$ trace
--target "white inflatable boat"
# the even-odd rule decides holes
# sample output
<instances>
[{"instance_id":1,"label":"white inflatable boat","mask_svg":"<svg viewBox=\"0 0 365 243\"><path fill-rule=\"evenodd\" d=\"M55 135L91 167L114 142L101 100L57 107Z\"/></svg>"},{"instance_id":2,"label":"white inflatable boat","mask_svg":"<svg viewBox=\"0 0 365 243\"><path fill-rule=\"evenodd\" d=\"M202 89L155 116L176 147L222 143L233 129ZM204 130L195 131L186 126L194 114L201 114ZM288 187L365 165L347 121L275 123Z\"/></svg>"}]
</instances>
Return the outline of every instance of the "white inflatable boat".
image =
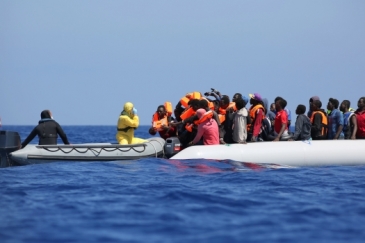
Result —
<instances>
[{"instance_id":1,"label":"white inflatable boat","mask_svg":"<svg viewBox=\"0 0 365 243\"><path fill-rule=\"evenodd\" d=\"M231 160L241 162L247 162L261 164L275 164L285 166L317 166L340 165L365 165L365 140L325 140L321 141L300 141L260 142L244 144L194 146L188 147L170 158L180 160L185 159L202 159L225 160Z\"/></svg>"},{"instance_id":2,"label":"white inflatable boat","mask_svg":"<svg viewBox=\"0 0 365 243\"><path fill-rule=\"evenodd\" d=\"M63 145L33 145L29 144L25 148L12 152L9 156L12 161L18 165L23 165L45 163L59 161L102 161L125 160L130 160L148 157L163 157L164 151L165 140L159 137L149 138L147 143L128 145L123 145L107 143L93 143L85 144Z\"/></svg>"}]
</instances>

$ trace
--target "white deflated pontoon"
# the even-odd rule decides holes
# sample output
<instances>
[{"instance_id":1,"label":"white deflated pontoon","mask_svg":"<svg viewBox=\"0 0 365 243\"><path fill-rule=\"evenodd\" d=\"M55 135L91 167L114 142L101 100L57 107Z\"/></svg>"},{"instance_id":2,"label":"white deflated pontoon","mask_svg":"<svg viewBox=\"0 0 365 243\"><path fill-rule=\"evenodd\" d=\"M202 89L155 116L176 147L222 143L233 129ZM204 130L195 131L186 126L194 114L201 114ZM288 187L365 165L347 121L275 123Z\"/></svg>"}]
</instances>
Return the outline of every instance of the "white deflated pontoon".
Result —
<instances>
[{"instance_id":1,"label":"white deflated pontoon","mask_svg":"<svg viewBox=\"0 0 365 243\"><path fill-rule=\"evenodd\" d=\"M365 140L322 140L320 141L294 141L266 142L259 142L244 144L218 145L209 145L191 146L174 155L171 159L200 159L229 160L262 164L274 164L286 166L317 166L340 165L365 165Z\"/></svg>"}]
</instances>

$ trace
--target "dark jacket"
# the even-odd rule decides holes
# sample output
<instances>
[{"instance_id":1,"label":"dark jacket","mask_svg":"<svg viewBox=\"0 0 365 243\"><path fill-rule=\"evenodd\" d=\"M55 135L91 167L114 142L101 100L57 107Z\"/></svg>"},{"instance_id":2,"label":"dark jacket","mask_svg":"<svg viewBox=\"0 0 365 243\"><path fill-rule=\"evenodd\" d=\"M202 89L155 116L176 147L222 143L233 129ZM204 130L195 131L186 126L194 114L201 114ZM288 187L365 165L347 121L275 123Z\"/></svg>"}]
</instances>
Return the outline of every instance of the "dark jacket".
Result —
<instances>
[{"instance_id":1,"label":"dark jacket","mask_svg":"<svg viewBox=\"0 0 365 243\"><path fill-rule=\"evenodd\" d=\"M313 118L311 129L311 136L313 140L318 140L327 139L327 126L324 125L322 119L322 115L318 113L316 113ZM327 116L325 111L322 109L319 111L322 112L325 117ZM323 127L325 131L323 135L322 133L322 129Z\"/></svg>"},{"instance_id":2,"label":"dark jacket","mask_svg":"<svg viewBox=\"0 0 365 243\"><path fill-rule=\"evenodd\" d=\"M298 115L296 121L295 126L295 130L294 134L292 138L294 140L307 140L311 138L311 124L310 120L306 115L302 114L300 115Z\"/></svg>"},{"instance_id":3,"label":"dark jacket","mask_svg":"<svg viewBox=\"0 0 365 243\"><path fill-rule=\"evenodd\" d=\"M39 122L39 123L22 143L22 148L24 148L29 142L33 140L36 135L38 135L39 139L39 145L56 145L57 143L57 133L61 138L64 144L69 144L69 142L66 135L61 127L55 120L51 119L51 118L48 111L46 110L47 111L42 111L41 116L42 119Z\"/></svg>"}]
</instances>

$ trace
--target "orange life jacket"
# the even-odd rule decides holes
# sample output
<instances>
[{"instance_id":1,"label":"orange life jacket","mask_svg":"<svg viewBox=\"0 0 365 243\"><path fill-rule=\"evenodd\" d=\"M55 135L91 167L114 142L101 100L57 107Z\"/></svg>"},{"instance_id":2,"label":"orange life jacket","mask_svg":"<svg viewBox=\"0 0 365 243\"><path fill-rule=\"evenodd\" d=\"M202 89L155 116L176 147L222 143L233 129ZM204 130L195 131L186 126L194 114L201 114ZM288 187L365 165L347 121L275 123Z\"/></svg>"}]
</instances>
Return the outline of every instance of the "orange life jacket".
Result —
<instances>
[{"instance_id":1,"label":"orange life jacket","mask_svg":"<svg viewBox=\"0 0 365 243\"><path fill-rule=\"evenodd\" d=\"M322 129L321 130L321 136L325 136L327 135L328 127L328 120L327 115L320 111L314 111L312 114L311 118L310 119L311 124L313 124L315 114L317 113L321 114L322 118L321 125Z\"/></svg>"},{"instance_id":2,"label":"orange life jacket","mask_svg":"<svg viewBox=\"0 0 365 243\"><path fill-rule=\"evenodd\" d=\"M225 121L225 115L221 114L218 114L218 118L221 124Z\"/></svg>"},{"instance_id":3,"label":"orange life jacket","mask_svg":"<svg viewBox=\"0 0 365 243\"><path fill-rule=\"evenodd\" d=\"M186 108L188 107L188 102L193 99L200 99L202 96L200 92L195 92L197 91L189 93L187 93L184 97L183 96L180 100L181 105Z\"/></svg>"},{"instance_id":4,"label":"orange life jacket","mask_svg":"<svg viewBox=\"0 0 365 243\"><path fill-rule=\"evenodd\" d=\"M195 115L196 112L194 111L192 107L186 109L185 110L180 116L181 119L184 120L194 115Z\"/></svg>"},{"instance_id":5,"label":"orange life jacket","mask_svg":"<svg viewBox=\"0 0 365 243\"><path fill-rule=\"evenodd\" d=\"M161 131L163 125L168 126L168 121L167 117L169 116L165 115L162 119L159 119L159 117L158 112L155 112L152 118L152 127L157 129L157 131Z\"/></svg>"},{"instance_id":6,"label":"orange life jacket","mask_svg":"<svg viewBox=\"0 0 365 243\"><path fill-rule=\"evenodd\" d=\"M227 108L225 109L224 109L220 107L218 111L218 117L220 121L220 123L223 123L225 120L225 116L227 112L228 109L233 108L234 111L238 111L237 110L235 102L230 102Z\"/></svg>"},{"instance_id":7,"label":"orange life jacket","mask_svg":"<svg viewBox=\"0 0 365 243\"><path fill-rule=\"evenodd\" d=\"M152 119L152 127L156 128L158 132L162 130L162 125L168 126L168 117L171 116L172 112L172 107L171 102L165 102L164 104L166 111L166 115L161 119L159 119L159 115L158 112L155 112Z\"/></svg>"},{"instance_id":8,"label":"orange life jacket","mask_svg":"<svg viewBox=\"0 0 365 243\"><path fill-rule=\"evenodd\" d=\"M247 131L252 131L250 130L254 127L253 126L256 116L256 114L258 109L262 109L265 114L265 108L260 104L258 104L256 105L255 106L250 108L249 114L251 118L251 124L247 124Z\"/></svg>"},{"instance_id":9,"label":"orange life jacket","mask_svg":"<svg viewBox=\"0 0 365 243\"><path fill-rule=\"evenodd\" d=\"M206 112L205 112L199 120L194 121L194 124L187 124L185 127L187 131L192 132L193 127L194 125L198 125L209 119L211 119L213 116L213 112L214 111L210 110Z\"/></svg>"},{"instance_id":10,"label":"orange life jacket","mask_svg":"<svg viewBox=\"0 0 365 243\"><path fill-rule=\"evenodd\" d=\"M171 102L166 101L164 104L166 111L168 116L171 116L173 111Z\"/></svg>"}]
</instances>

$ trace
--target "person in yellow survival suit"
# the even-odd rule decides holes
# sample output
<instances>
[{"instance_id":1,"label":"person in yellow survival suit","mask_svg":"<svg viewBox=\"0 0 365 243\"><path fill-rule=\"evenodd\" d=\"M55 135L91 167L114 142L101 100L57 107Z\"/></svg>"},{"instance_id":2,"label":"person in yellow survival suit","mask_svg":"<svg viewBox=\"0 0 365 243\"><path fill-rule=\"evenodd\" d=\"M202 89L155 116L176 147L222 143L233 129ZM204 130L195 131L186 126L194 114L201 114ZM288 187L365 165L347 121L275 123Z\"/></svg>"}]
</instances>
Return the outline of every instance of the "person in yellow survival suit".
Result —
<instances>
[{"instance_id":1,"label":"person in yellow survival suit","mask_svg":"<svg viewBox=\"0 0 365 243\"><path fill-rule=\"evenodd\" d=\"M118 131L116 135L116 138L119 144L123 145L124 144L133 144L142 143L146 142L146 140L139 138L135 138L134 135L134 131L139 125L139 118L137 115L137 110L136 110L131 102L126 102L124 105L123 111L121 113L118 120L117 129Z\"/></svg>"}]
</instances>

